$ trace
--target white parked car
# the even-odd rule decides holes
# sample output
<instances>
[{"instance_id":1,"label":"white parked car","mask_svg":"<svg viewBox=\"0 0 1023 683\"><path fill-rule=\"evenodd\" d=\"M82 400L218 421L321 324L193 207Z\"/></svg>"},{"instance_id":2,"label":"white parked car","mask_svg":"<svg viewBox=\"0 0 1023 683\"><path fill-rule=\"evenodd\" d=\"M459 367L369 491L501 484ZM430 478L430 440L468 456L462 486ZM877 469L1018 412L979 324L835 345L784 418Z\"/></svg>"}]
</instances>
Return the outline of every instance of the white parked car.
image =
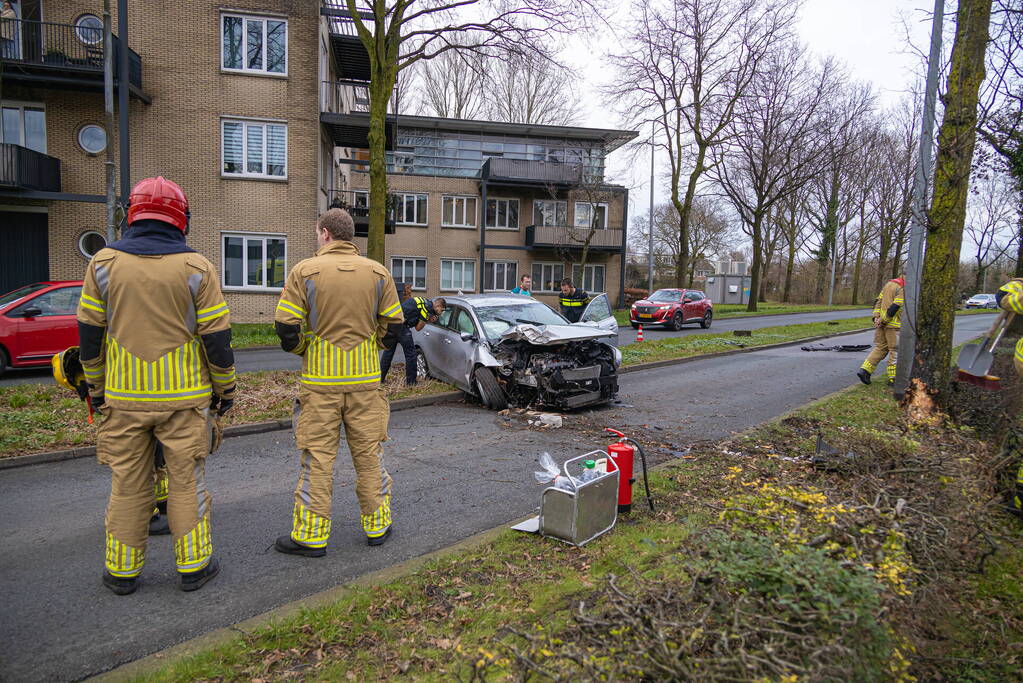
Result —
<instances>
[{"instance_id":1,"label":"white parked car","mask_svg":"<svg viewBox=\"0 0 1023 683\"><path fill-rule=\"evenodd\" d=\"M969 298L965 303L965 308L987 308L994 309L998 307L996 298L994 294L977 294Z\"/></svg>"}]
</instances>

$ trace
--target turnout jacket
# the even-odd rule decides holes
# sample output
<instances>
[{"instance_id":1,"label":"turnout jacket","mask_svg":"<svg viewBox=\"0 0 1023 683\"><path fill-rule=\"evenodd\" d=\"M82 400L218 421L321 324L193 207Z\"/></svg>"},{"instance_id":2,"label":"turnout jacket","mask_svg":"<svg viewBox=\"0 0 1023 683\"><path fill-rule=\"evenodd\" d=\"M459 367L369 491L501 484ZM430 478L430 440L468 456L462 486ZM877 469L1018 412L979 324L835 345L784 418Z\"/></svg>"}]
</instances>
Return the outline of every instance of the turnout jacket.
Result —
<instances>
[{"instance_id":1,"label":"turnout jacket","mask_svg":"<svg viewBox=\"0 0 1023 683\"><path fill-rule=\"evenodd\" d=\"M1000 307L1007 311L1016 313L1018 315L1023 315L1023 278L1015 278L1000 287L996 295ZM1017 370L1019 371L1023 362L1023 337L1017 343L1015 350L1015 359L1017 362Z\"/></svg>"},{"instance_id":2,"label":"turnout jacket","mask_svg":"<svg viewBox=\"0 0 1023 683\"><path fill-rule=\"evenodd\" d=\"M275 313L275 326L283 349L304 358L301 383L319 392L346 392L373 389L379 386L380 374L378 349L389 324L402 323L403 317L394 282L388 270L375 261L362 257L354 243L336 240L320 248L314 257L298 262L290 272Z\"/></svg>"},{"instance_id":3,"label":"turnout jacket","mask_svg":"<svg viewBox=\"0 0 1023 683\"><path fill-rule=\"evenodd\" d=\"M213 393L222 398L234 398L236 383L228 306L223 298L215 268L204 256L190 251L158 254L130 253L107 247L98 252L88 265L77 313L80 341L80 355L90 393L95 399L102 395L109 405L128 410L179 410L208 406Z\"/></svg>"},{"instance_id":4,"label":"turnout jacket","mask_svg":"<svg viewBox=\"0 0 1023 683\"><path fill-rule=\"evenodd\" d=\"M561 312L570 322L574 323L579 321L586 304L588 297L587 293L583 290L579 288L575 288L574 292L568 295L561 293L559 297Z\"/></svg>"},{"instance_id":5,"label":"turnout jacket","mask_svg":"<svg viewBox=\"0 0 1023 683\"><path fill-rule=\"evenodd\" d=\"M883 326L893 329L899 329L901 325L901 312L904 301L904 287L898 280L893 279L888 281L883 287L876 299L872 314L881 320Z\"/></svg>"}]
</instances>

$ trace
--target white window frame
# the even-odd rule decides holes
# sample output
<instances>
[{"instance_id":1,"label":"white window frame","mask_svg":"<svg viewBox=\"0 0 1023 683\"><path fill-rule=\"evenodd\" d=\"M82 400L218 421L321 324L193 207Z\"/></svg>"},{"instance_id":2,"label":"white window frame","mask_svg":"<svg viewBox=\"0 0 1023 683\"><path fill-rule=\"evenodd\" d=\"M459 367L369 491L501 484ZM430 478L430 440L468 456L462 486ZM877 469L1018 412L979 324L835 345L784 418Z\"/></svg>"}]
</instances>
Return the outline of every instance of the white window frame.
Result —
<instances>
[{"instance_id":1,"label":"white window frame","mask_svg":"<svg viewBox=\"0 0 1023 683\"><path fill-rule=\"evenodd\" d=\"M593 229L607 229L609 220L609 211L607 202L598 202L576 201L574 206L573 225L576 229L584 229L589 230L592 226L588 224L584 225L580 225L579 217L579 210L580 206L587 206L601 208L602 206L604 213L604 226Z\"/></svg>"},{"instance_id":2,"label":"white window frame","mask_svg":"<svg viewBox=\"0 0 1023 683\"><path fill-rule=\"evenodd\" d=\"M500 259L496 260L486 260L484 264L484 268L480 276L483 280L483 292L510 292L514 287L518 286L518 278L520 277L519 268L519 262L512 260L505 260ZM516 272L514 276L512 276L510 286L508 286L508 270L506 266L505 270L505 274L504 278L506 287L502 288L488 286L492 283L485 282L487 264L514 264Z\"/></svg>"},{"instance_id":3,"label":"white window frame","mask_svg":"<svg viewBox=\"0 0 1023 683\"><path fill-rule=\"evenodd\" d=\"M515 203L517 211L516 212L518 222L521 223L521 204L519 198L488 197L487 201ZM514 227L502 226L491 226L487 225L485 229L492 230L519 231L519 226L518 224ZM486 206L483 209L483 220L486 224L487 217ZM495 220L498 212L495 210Z\"/></svg>"},{"instance_id":4,"label":"white window frame","mask_svg":"<svg viewBox=\"0 0 1023 683\"><path fill-rule=\"evenodd\" d=\"M0 100L0 142L3 142L2 129L2 109L7 108L16 109L20 109L20 130L21 134L19 142L13 143L28 149L25 143L25 108L42 110L44 118L44 149L39 153L47 154L48 140L49 140L47 114L45 103L15 100Z\"/></svg>"},{"instance_id":5,"label":"white window frame","mask_svg":"<svg viewBox=\"0 0 1023 683\"><path fill-rule=\"evenodd\" d=\"M400 197L400 201L392 200L397 202L395 206L395 223L398 225L423 227L428 225L429 207L429 193L417 192L400 192L397 191L388 193L390 196L396 198ZM425 197L426 201L424 211L426 215L422 216L415 215L415 221L409 221L403 220L405 217L405 200L406 196ZM418 199L415 203L417 208L416 212L418 215Z\"/></svg>"},{"instance_id":6,"label":"white window frame","mask_svg":"<svg viewBox=\"0 0 1023 683\"><path fill-rule=\"evenodd\" d=\"M562 262L533 262L530 267L530 275L533 281L533 292L556 293L560 291L558 284L564 277L564 272L565 264ZM545 279L538 281L533 275L532 269L537 266L541 266L541 277L543 274L543 269L548 267L552 269L553 276L553 269L560 267L562 270L562 277L557 279L554 289L541 289Z\"/></svg>"},{"instance_id":7,"label":"white window frame","mask_svg":"<svg viewBox=\"0 0 1023 683\"><path fill-rule=\"evenodd\" d=\"M266 259L266 240L271 239L279 239L284 241L284 263L283 270L286 282L288 271L288 236L283 233L268 233L237 231L221 231L220 236L221 268L221 277L222 289L226 291L245 292L273 292L278 293L282 291L284 287L275 287L252 285L247 285L248 263L248 240L261 240L263 244L263 258ZM242 253L242 285L227 285L226 250L225 241L227 237L243 238Z\"/></svg>"},{"instance_id":8,"label":"white window frame","mask_svg":"<svg viewBox=\"0 0 1023 683\"><path fill-rule=\"evenodd\" d=\"M476 272L478 269L478 260L474 259L454 258L440 258L440 291L446 292L465 291L475 291L476 285ZM443 275L444 263L449 263L453 264L458 263L462 264L462 274L460 286L444 287ZM472 264L473 270L473 276L469 283L465 283L465 264Z\"/></svg>"},{"instance_id":9,"label":"white window frame","mask_svg":"<svg viewBox=\"0 0 1023 683\"><path fill-rule=\"evenodd\" d=\"M390 257L389 270L393 277L393 266L395 260L408 261L417 261L422 260L424 263L424 286L420 287L416 287L413 281L413 291L426 291L428 286L428 276L429 278L428 265L429 262L426 256L407 256L395 255ZM403 276L401 280L395 279L396 283L404 280ZM413 274L415 271L415 266L413 263ZM404 263L401 270L404 272Z\"/></svg>"},{"instance_id":10,"label":"white window frame","mask_svg":"<svg viewBox=\"0 0 1023 683\"><path fill-rule=\"evenodd\" d=\"M572 264L570 272L572 273L571 278L576 285L578 287L590 294L604 292L607 283L607 273L606 264L586 264L581 271L581 276L577 278L575 272L576 268L580 268L578 264ZM602 280L605 286L598 291L593 290L593 275L596 268L600 268L603 272Z\"/></svg>"},{"instance_id":11,"label":"white window frame","mask_svg":"<svg viewBox=\"0 0 1023 683\"><path fill-rule=\"evenodd\" d=\"M289 65L290 31L289 21L286 17L260 14L249 14L233 12L221 12L219 42L221 71L228 73L234 73L284 78L288 76ZM224 24L227 17L242 19L242 35L243 39L242 52L243 66L239 68L233 68L225 66L224 59ZM278 21L284 23L285 36L284 55L284 72L267 71L267 21ZM247 21L261 21L263 26L262 37L263 52L262 69L253 69L245 66L247 59Z\"/></svg>"},{"instance_id":12,"label":"white window frame","mask_svg":"<svg viewBox=\"0 0 1023 683\"><path fill-rule=\"evenodd\" d=\"M261 119L221 116L221 160L220 164L221 178L241 178L280 181L288 181L288 171L289 133L287 121L276 119ZM248 151L247 132L250 126L263 126L263 166L264 172L268 165L267 153L268 143L267 127L272 125L284 127L284 164L283 175L270 175L266 173L252 173L248 171ZM226 150L226 141L225 126L229 123L242 123L242 165L243 171L239 173L229 173L224 170Z\"/></svg>"},{"instance_id":13,"label":"white window frame","mask_svg":"<svg viewBox=\"0 0 1023 683\"><path fill-rule=\"evenodd\" d=\"M568 227L568 203L566 200L546 199L534 199L533 224L539 227ZM537 209L539 204L560 204L564 205L564 210L565 222L562 224L546 225L536 222ZM557 209L555 209L555 214L557 214Z\"/></svg>"},{"instance_id":14,"label":"white window frame","mask_svg":"<svg viewBox=\"0 0 1023 683\"><path fill-rule=\"evenodd\" d=\"M479 205L480 201L479 197L472 195L442 195L441 220L441 227L448 228L476 229L478 225ZM445 215L445 206L449 199L454 202L453 215L457 221L459 212L461 214L462 222L446 222L444 217ZM476 208L472 213L472 223L466 221L469 214L467 207L469 200L473 201ZM457 209L461 200L461 212Z\"/></svg>"}]
</instances>

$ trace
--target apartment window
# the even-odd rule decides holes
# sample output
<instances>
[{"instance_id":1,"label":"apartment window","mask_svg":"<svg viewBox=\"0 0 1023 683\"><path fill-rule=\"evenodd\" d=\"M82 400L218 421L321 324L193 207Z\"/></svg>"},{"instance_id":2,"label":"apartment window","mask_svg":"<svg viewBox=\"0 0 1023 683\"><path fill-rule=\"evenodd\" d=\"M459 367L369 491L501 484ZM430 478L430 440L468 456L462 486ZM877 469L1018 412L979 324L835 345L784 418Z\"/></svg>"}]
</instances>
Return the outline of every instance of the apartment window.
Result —
<instances>
[{"instance_id":1,"label":"apartment window","mask_svg":"<svg viewBox=\"0 0 1023 683\"><path fill-rule=\"evenodd\" d=\"M592 228L603 229L607 228L607 204L600 203L580 202L575 202L575 222L574 224L576 228L588 229Z\"/></svg>"},{"instance_id":2,"label":"apartment window","mask_svg":"<svg viewBox=\"0 0 1023 683\"><path fill-rule=\"evenodd\" d=\"M552 227L560 226L563 227L568 225L567 214L567 201L541 200L534 200L533 204L534 210L533 222L535 226Z\"/></svg>"},{"instance_id":3,"label":"apartment window","mask_svg":"<svg viewBox=\"0 0 1023 683\"><path fill-rule=\"evenodd\" d=\"M426 258L395 257L391 259L391 271L392 277L396 283L411 283L416 290L426 290Z\"/></svg>"},{"instance_id":4,"label":"apartment window","mask_svg":"<svg viewBox=\"0 0 1023 683\"><path fill-rule=\"evenodd\" d=\"M516 199L488 199L486 213L486 228L518 230L518 215L519 201Z\"/></svg>"},{"instance_id":5,"label":"apartment window","mask_svg":"<svg viewBox=\"0 0 1023 683\"><path fill-rule=\"evenodd\" d=\"M488 291L509 291L517 285L517 262L495 261L485 261L484 280L484 289Z\"/></svg>"},{"instance_id":6,"label":"apartment window","mask_svg":"<svg viewBox=\"0 0 1023 683\"><path fill-rule=\"evenodd\" d=\"M286 178L287 170L287 124L245 120L223 119L222 124L222 138L223 174L230 176L282 179Z\"/></svg>"},{"instance_id":7,"label":"apartment window","mask_svg":"<svg viewBox=\"0 0 1023 683\"><path fill-rule=\"evenodd\" d=\"M0 112L0 141L24 147L45 154L47 148L45 111L43 106L4 102Z\"/></svg>"},{"instance_id":8,"label":"apartment window","mask_svg":"<svg viewBox=\"0 0 1023 683\"><path fill-rule=\"evenodd\" d=\"M222 69L255 73L286 74L287 68L287 20L224 14L221 18L222 22Z\"/></svg>"},{"instance_id":9,"label":"apartment window","mask_svg":"<svg viewBox=\"0 0 1023 683\"><path fill-rule=\"evenodd\" d=\"M561 281L564 277L564 265L561 263L532 263L532 284L534 291L541 292L555 292L559 291Z\"/></svg>"},{"instance_id":10,"label":"apartment window","mask_svg":"<svg viewBox=\"0 0 1023 683\"><path fill-rule=\"evenodd\" d=\"M223 278L225 287L262 290L283 288L286 274L286 237L275 235L229 233L222 236L223 260Z\"/></svg>"},{"instance_id":11,"label":"apartment window","mask_svg":"<svg viewBox=\"0 0 1023 683\"><path fill-rule=\"evenodd\" d=\"M472 292L475 288L475 272L476 262L472 260L445 260L441 259L441 290L448 291L467 290Z\"/></svg>"},{"instance_id":12,"label":"apartment window","mask_svg":"<svg viewBox=\"0 0 1023 683\"><path fill-rule=\"evenodd\" d=\"M442 227L476 228L477 198L470 196L443 196L442 201Z\"/></svg>"},{"instance_id":13,"label":"apartment window","mask_svg":"<svg viewBox=\"0 0 1023 683\"><path fill-rule=\"evenodd\" d=\"M428 195L423 194L395 193L391 195L395 204L396 218L396 222L400 224L413 225L427 225L427 217Z\"/></svg>"},{"instance_id":14,"label":"apartment window","mask_svg":"<svg viewBox=\"0 0 1023 683\"><path fill-rule=\"evenodd\" d=\"M574 265L572 271L573 275L572 279L576 286L581 288L589 293L600 292L605 292L605 265L586 265L580 279L580 266Z\"/></svg>"}]
</instances>

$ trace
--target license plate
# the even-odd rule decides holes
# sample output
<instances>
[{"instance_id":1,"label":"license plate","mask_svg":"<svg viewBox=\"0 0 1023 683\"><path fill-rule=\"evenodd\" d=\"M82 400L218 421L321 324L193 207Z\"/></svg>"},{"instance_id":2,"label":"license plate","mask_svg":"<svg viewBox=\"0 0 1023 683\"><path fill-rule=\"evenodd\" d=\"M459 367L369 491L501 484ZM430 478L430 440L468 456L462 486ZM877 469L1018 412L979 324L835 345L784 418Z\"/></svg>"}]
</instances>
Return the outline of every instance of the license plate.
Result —
<instances>
[{"instance_id":1,"label":"license plate","mask_svg":"<svg viewBox=\"0 0 1023 683\"><path fill-rule=\"evenodd\" d=\"M640 319L641 318L651 318L654 316L651 314L646 313L643 313L639 314Z\"/></svg>"}]
</instances>

